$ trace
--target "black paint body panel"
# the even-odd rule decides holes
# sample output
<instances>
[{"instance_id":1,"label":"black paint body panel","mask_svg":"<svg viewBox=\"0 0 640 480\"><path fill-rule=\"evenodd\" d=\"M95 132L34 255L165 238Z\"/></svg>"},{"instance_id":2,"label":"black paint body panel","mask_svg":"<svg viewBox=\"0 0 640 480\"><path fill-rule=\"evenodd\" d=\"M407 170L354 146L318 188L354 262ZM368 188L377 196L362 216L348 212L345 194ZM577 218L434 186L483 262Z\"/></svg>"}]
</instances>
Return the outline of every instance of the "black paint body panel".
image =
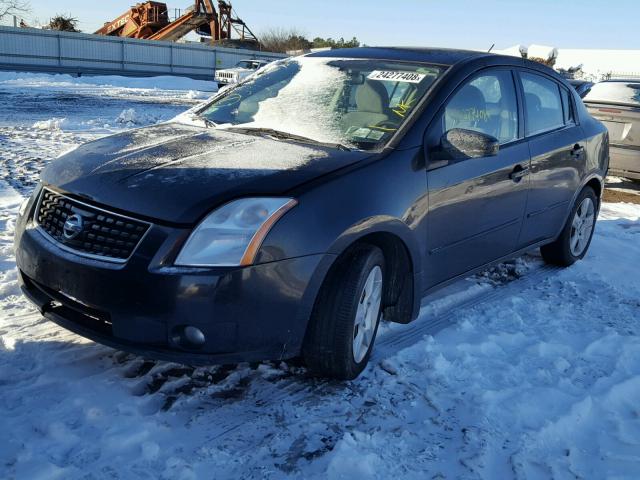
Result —
<instances>
[{"instance_id":1,"label":"black paint body panel","mask_svg":"<svg viewBox=\"0 0 640 480\"><path fill-rule=\"evenodd\" d=\"M16 256L26 293L51 318L64 326L103 343L152 356L193 363L289 358L299 354L308 322L319 289L335 259L356 242L383 234L402 242L409 259L409 275L404 288L410 289L407 321L416 317L423 294L467 273L556 238L579 191L590 181L600 193L608 165L608 139L605 127L589 116L576 93L551 69L522 59L464 51L368 48L313 54L323 56L420 61L445 65L445 71L407 122L384 149L378 152L344 151L172 123L136 130L89 143L53 163L42 175L43 183L76 198L154 223L128 263L116 265L67 253L44 238L31 221L34 198L16 227ZM439 165L429 156L429 127L447 100L466 79L484 69L495 67L517 72L525 68L546 75L570 89L576 112L576 125L517 141L501 149L497 156ZM171 265L192 228L208 213L227 201L250 195L291 196L299 203L279 220L266 236L253 267L188 269ZM199 351L185 350L172 341L174 329L186 323L204 329L208 341ZM57 297L92 318L105 314L111 323L109 334L79 324L70 310L55 311L50 304ZM516 181L509 177L515 168L529 168L530 174ZM579 159L569 155L576 143L585 148ZM521 124L525 114L519 97Z\"/></svg>"}]
</instances>

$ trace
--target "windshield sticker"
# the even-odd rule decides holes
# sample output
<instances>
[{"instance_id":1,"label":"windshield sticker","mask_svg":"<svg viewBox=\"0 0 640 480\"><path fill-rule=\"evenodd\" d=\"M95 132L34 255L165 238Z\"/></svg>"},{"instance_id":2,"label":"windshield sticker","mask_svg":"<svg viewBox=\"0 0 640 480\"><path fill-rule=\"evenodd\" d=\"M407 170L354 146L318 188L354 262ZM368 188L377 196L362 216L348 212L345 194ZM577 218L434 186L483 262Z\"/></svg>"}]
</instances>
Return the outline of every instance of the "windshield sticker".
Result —
<instances>
[{"instance_id":1,"label":"windshield sticker","mask_svg":"<svg viewBox=\"0 0 640 480\"><path fill-rule=\"evenodd\" d=\"M361 138L363 139L379 141L384 136L385 132L381 131L372 130L371 128L362 127L357 129L351 133L352 137Z\"/></svg>"},{"instance_id":2,"label":"windshield sticker","mask_svg":"<svg viewBox=\"0 0 640 480\"><path fill-rule=\"evenodd\" d=\"M412 83L420 83L426 76L425 74L403 71L381 71L375 70L370 73L367 78L370 80L387 81L401 82Z\"/></svg>"}]
</instances>

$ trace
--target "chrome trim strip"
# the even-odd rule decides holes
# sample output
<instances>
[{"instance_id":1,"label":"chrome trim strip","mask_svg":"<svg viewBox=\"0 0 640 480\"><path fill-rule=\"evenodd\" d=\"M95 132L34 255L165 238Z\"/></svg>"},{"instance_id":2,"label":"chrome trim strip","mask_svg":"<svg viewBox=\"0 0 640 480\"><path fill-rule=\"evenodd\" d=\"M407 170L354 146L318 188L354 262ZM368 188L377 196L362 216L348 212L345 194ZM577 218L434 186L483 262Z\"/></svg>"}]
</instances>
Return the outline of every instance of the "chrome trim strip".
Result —
<instances>
[{"instance_id":1,"label":"chrome trim strip","mask_svg":"<svg viewBox=\"0 0 640 480\"><path fill-rule=\"evenodd\" d=\"M57 247L63 250L76 255L95 260L121 264L128 262L153 226L153 224L149 222L109 211L99 207L94 206L67 196L48 187L43 187L34 211L32 220L36 226L36 230L46 239L52 243ZM124 259L92 254L80 251L67 246L60 242L50 235L44 229L39 223L37 219L45 191L49 192L66 199L74 203L115 216L147 225L147 229L133 248L130 255Z\"/></svg>"}]
</instances>

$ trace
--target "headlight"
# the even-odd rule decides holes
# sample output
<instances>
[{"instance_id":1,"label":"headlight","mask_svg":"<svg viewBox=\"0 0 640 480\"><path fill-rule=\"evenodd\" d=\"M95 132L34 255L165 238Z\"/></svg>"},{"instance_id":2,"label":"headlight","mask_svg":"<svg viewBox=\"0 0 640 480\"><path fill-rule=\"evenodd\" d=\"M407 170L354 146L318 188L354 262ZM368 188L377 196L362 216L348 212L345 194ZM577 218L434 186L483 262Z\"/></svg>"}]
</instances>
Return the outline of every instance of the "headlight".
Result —
<instances>
[{"instance_id":1,"label":"headlight","mask_svg":"<svg viewBox=\"0 0 640 480\"><path fill-rule=\"evenodd\" d=\"M30 197L28 197L24 199L20 205L19 210L19 216L21 217L25 215L30 199Z\"/></svg>"},{"instance_id":2,"label":"headlight","mask_svg":"<svg viewBox=\"0 0 640 480\"><path fill-rule=\"evenodd\" d=\"M256 254L268 232L278 219L297 204L296 200L289 198L244 198L229 203L210 213L193 231L176 259L175 264L179 266L243 266L252 264Z\"/></svg>"}]
</instances>

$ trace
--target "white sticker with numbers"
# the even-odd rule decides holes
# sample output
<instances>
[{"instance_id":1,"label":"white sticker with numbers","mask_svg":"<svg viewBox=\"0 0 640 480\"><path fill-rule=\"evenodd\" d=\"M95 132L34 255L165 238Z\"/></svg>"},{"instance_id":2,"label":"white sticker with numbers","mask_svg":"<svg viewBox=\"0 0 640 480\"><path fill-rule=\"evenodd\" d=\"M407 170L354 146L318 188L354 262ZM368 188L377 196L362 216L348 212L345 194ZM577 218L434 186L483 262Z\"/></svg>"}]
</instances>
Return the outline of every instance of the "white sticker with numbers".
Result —
<instances>
[{"instance_id":1,"label":"white sticker with numbers","mask_svg":"<svg viewBox=\"0 0 640 480\"><path fill-rule=\"evenodd\" d=\"M377 70L372 72L366 77L370 80L387 81L399 82L414 83L420 83L427 75L413 72L401 71L383 71Z\"/></svg>"}]
</instances>

